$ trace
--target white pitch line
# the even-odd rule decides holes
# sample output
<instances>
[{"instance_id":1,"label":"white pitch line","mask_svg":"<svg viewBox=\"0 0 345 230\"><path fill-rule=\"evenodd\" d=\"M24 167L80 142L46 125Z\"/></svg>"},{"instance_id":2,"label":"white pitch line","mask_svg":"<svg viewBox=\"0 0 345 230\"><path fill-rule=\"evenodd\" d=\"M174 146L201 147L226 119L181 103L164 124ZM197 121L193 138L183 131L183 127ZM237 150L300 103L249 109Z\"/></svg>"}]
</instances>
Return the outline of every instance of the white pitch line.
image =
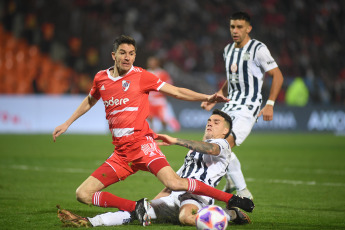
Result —
<instances>
[{"instance_id":1,"label":"white pitch line","mask_svg":"<svg viewBox=\"0 0 345 230\"><path fill-rule=\"evenodd\" d=\"M334 170L316 169L310 169L292 168L286 168L285 167L284 172L291 172L298 173L311 174L328 175L341 175L339 176L345 175L345 170Z\"/></svg>"},{"instance_id":2,"label":"white pitch line","mask_svg":"<svg viewBox=\"0 0 345 230\"><path fill-rule=\"evenodd\" d=\"M296 186L299 185L315 186L340 187L345 187L345 183L323 182L310 181L290 180L284 179L286 180L278 179L269 179L267 180L251 178L246 178L246 181L251 182L255 182L271 184L288 184ZM40 171L48 171L70 173L91 173L94 171L89 169L73 168L51 168L33 166L21 165L11 165L5 168L9 168L17 170ZM142 174L139 176L151 176L153 175L147 174Z\"/></svg>"},{"instance_id":3,"label":"white pitch line","mask_svg":"<svg viewBox=\"0 0 345 230\"><path fill-rule=\"evenodd\" d=\"M92 170L88 169L72 168L51 168L39 167L35 166L33 167L25 165L11 165L10 168L20 170L40 171L51 171L58 172L75 173L92 173Z\"/></svg>"},{"instance_id":4,"label":"white pitch line","mask_svg":"<svg viewBox=\"0 0 345 230\"><path fill-rule=\"evenodd\" d=\"M314 181L302 181L290 180L272 179L266 180L250 178L246 178L246 181L263 183L274 184L290 184L295 186L299 185L318 186L337 187L345 187L345 183L324 182L323 183Z\"/></svg>"}]
</instances>

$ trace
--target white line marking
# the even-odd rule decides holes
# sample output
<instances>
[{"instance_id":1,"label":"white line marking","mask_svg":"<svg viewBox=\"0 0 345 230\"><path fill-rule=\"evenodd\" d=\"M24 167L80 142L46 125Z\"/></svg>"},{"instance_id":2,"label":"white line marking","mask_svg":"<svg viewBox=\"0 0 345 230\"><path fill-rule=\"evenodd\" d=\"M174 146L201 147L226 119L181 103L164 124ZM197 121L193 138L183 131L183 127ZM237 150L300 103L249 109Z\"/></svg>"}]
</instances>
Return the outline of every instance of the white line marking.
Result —
<instances>
[{"instance_id":1,"label":"white line marking","mask_svg":"<svg viewBox=\"0 0 345 230\"><path fill-rule=\"evenodd\" d=\"M345 183L327 182L306 181L296 180L291 180L271 179L267 180L251 178L246 178L247 183L248 182L254 182L270 184L288 184L296 186L299 185L316 186L337 187L345 187ZM12 165L8 166L2 166L0 167L13 169L17 170L32 171L43 171L73 173L87 173L91 174L93 171L92 169L70 168L60 168L42 167L23 165ZM152 175L145 173L144 173L139 176L152 176Z\"/></svg>"},{"instance_id":2,"label":"white line marking","mask_svg":"<svg viewBox=\"0 0 345 230\"><path fill-rule=\"evenodd\" d=\"M291 172L295 172L307 174L331 175L345 175L345 170L331 170L317 169L307 170L309 169L292 168L286 168L285 167L284 172L290 173Z\"/></svg>"},{"instance_id":3,"label":"white line marking","mask_svg":"<svg viewBox=\"0 0 345 230\"><path fill-rule=\"evenodd\" d=\"M298 185L302 185L315 186L315 185L319 186L338 187L345 187L345 183L324 182L322 183L314 181L305 181L287 180L273 179L269 180L265 180L250 178L246 178L246 181L255 182L265 183L272 184L285 184Z\"/></svg>"},{"instance_id":4,"label":"white line marking","mask_svg":"<svg viewBox=\"0 0 345 230\"><path fill-rule=\"evenodd\" d=\"M21 165L12 165L7 168L9 168L19 170L36 171L49 171L58 172L75 173L92 173L92 170L88 169L72 168L49 168L33 166Z\"/></svg>"}]
</instances>

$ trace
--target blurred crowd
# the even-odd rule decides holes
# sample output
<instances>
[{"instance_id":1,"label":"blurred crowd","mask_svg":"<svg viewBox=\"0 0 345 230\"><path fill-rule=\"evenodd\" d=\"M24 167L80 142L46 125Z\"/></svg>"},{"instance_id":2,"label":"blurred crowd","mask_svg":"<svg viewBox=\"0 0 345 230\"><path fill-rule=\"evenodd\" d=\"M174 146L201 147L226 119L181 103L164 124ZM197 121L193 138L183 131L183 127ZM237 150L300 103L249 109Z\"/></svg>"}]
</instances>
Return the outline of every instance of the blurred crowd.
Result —
<instances>
[{"instance_id":1,"label":"blurred crowd","mask_svg":"<svg viewBox=\"0 0 345 230\"><path fill-rule=\"evenodd\" d=\"M345 45L345 1L339 0L293 0L289 1L267 0L254 1L246 0L239 1L221 0L180 0L170 1L148 0L141 1L135 0L122 1L118 0L54 0L50 1L36 0L6 0L0 2L0 93L45 93L60 94L88 92L94 76L98 70L110 67L113 63L110 54L114 38L121 34L126 34L135 38L138 44L138 50L135 65L145 68L147 56L155 55L162 60L165 68L171 75L176 85L207 93L215 92L225 79L224 63L222 57L223 49L231 40L229 30L229 16L236 11L246 11L251 15L253 28L251 37L261 41L267 45L280 67L285 78L284 86L278 99L280 103L285 103L285 94L292 82L297 78L302 79L309 93L309 104L338 104L345 105ZM266 77L262 93L268 95L270 79Z\"/></svg>"}]
</instances>

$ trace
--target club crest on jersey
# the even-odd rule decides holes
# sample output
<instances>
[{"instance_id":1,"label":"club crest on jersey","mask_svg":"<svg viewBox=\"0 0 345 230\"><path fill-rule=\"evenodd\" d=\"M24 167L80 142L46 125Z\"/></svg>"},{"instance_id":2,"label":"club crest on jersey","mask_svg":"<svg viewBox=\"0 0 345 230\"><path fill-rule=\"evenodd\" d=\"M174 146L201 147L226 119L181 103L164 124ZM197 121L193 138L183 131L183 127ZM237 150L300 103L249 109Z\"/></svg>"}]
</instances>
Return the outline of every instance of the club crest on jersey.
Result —
<instances>
[{"instance_id":1,"label":"club crest on jersey","mask_svg":"<svg viewBox=\"0 0 345 230\"><path fill-rule=\"evenodd\" d=\"M250 59L250 52L248 51L246 51L243 55L242 59L245 61L251 60Z\"/></svg>"},{"instance_id":2,"label":"club crest on jersey","mask_svg":"<svg viewBox=\"0 0 345 230\"><path fill-rule=\"evenodd\" d=\"M128 90L130 85L130 81L123 80L122 83L122 87L123 91L127 91Z\"/></svg>"},{"instance_id":3,"label":"club crest on jersey","mask_svg":"<svg viewBox=\"0 0 345 230\"><path fill-rule=\"evenodd\" d=\"M231 68L231 72L233 72L233 73L237 71L238 68L236 63L233 63L230 68Z\"/></svg>"}]
</instances>

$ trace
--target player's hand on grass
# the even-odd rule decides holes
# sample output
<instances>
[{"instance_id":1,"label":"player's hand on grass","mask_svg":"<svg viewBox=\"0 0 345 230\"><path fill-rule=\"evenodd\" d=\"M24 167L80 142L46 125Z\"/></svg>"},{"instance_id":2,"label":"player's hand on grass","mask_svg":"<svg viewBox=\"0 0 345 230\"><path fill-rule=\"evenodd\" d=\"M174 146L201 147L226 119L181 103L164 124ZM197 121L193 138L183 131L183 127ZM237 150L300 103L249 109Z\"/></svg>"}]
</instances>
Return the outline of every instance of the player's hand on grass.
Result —
<instances>
[{"instance_id":1,"label":"player's hand on grass","mask_svg":"<svg viewBox=\"0 0 345 230\"><path fill-rule=\"evenodd\" d=\"M209 102L202 102L201 104L201 108L207 111L210 111L216 104L216 102L211 103Z\"/></svg>"},{"instance_id":2,"label":"player's hand on grass","mask_svg":"<svg viewBox=\"0 0 345 230\"><path fill-rule=\"evenodd\" d=\"M68 124L67 126L64 122L64 124L57 126L54 130L52 136L53 134L53 141L55 142L57 137L64 133L68 128Z\"/></svg>"},{"instance_id":3,"label":"player's hand on grass","mask_svg":"<svg viewBox=\"0 0 345 230\"><path fill-rule=\"evenodd\" d=\"M265 105L263 109L260 112L258 116L259 118L262 114L263 116L263 120L266 121L271 121L273 118L273 106L271 105Z\"/></svg>"},{"instance_id":4,"label":"player's hand on grass","mask_svg":"<svg viewBox=\"0 0 345 230\"><path fill-rule=\"evenodd\" d=\"M177 140L177 138L172 137L168 135L162 134L157 134L158 138L157 136L156 140L160 140L163 142L157 142L156 141L157 145L162 146L167 146L176 144Z\"/></svg>"}]
</instances>

